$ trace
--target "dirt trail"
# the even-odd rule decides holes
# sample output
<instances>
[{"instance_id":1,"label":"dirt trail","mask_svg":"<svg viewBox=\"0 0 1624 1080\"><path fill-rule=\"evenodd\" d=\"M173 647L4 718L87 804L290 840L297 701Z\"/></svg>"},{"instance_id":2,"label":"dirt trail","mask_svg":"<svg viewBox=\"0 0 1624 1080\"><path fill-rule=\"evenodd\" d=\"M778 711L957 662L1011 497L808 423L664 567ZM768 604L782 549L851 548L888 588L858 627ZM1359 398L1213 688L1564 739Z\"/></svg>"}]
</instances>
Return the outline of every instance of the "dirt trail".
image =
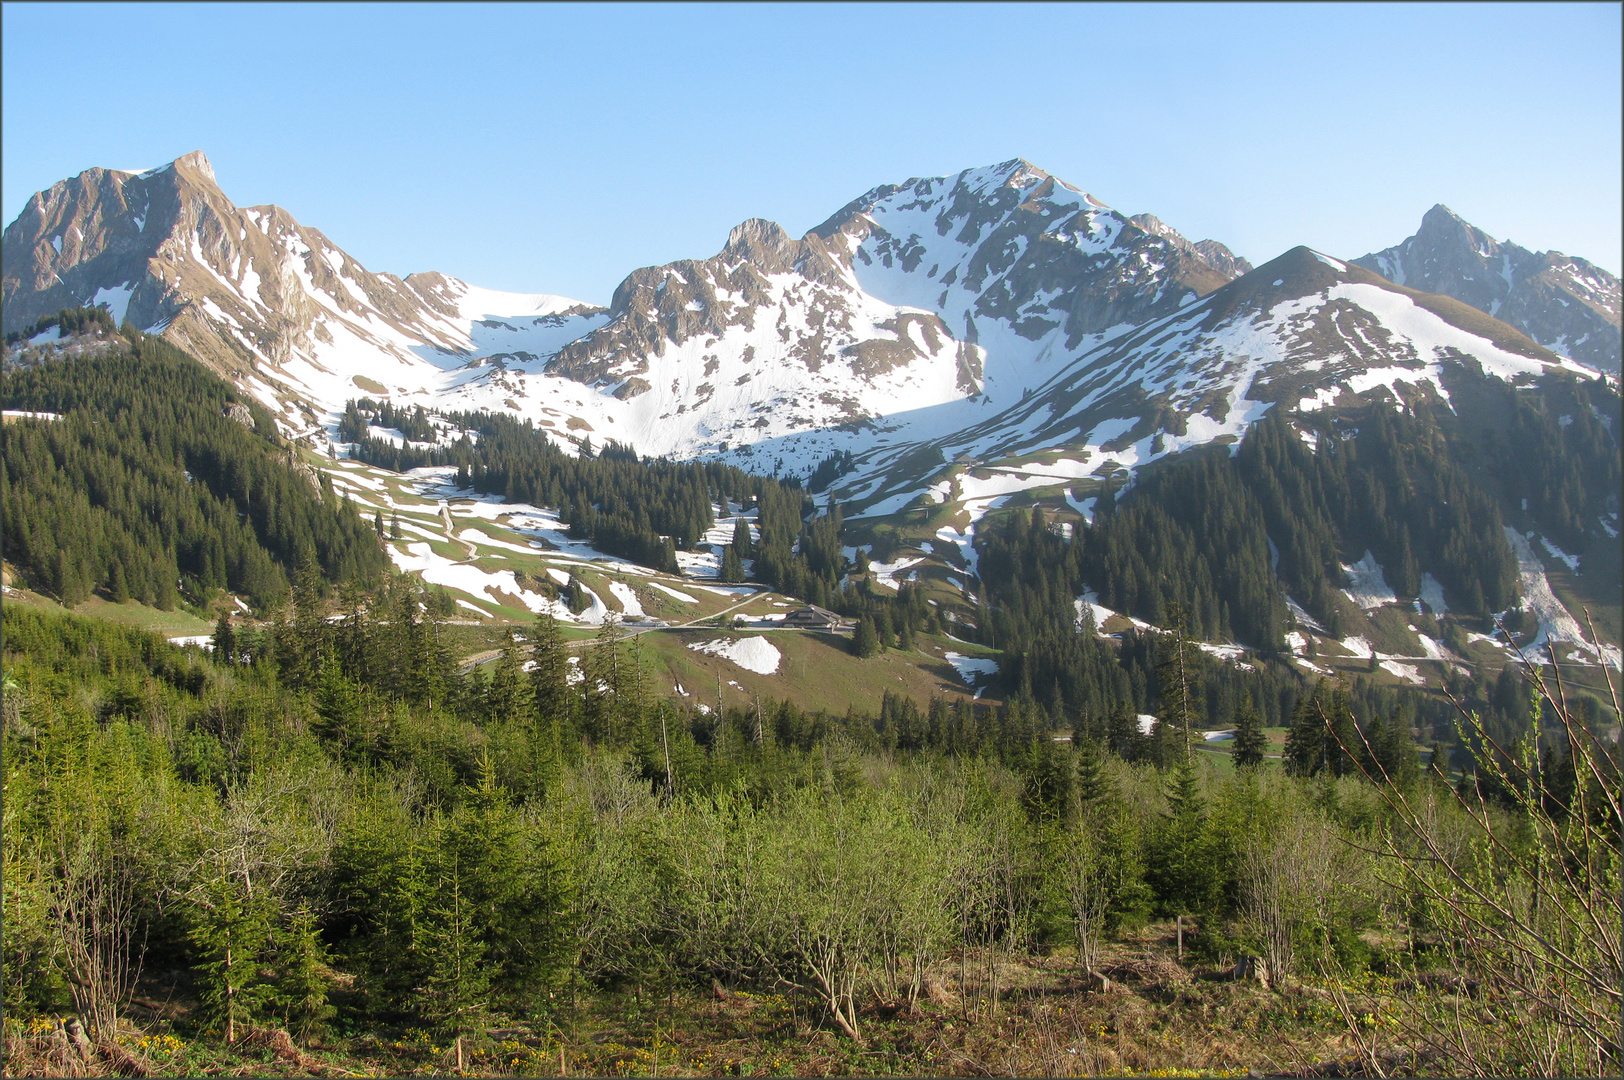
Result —
<instances>
[{"instance_id":1,"label":"dirt trail","mask_svg":"<svg viewBox=\"0 0 1624 1080\"><path fill-rule=\"evenodd\" d=\"M439 509L439 514L445 536L449 540L463 545L467 551L467 558L463 561L472 561L477 555L477 548L473 542L463 539L454 533L453 522L448 505L442 503Z\"/></svg>"}]
</instances>

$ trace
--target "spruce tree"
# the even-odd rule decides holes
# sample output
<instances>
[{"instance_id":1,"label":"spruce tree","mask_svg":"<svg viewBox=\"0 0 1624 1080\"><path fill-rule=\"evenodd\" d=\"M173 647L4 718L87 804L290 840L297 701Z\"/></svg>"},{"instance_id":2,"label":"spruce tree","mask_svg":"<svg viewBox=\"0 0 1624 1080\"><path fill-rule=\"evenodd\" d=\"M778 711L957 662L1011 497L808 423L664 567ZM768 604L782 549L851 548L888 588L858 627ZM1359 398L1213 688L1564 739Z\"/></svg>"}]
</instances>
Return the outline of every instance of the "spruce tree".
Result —
<instances>
[{"instance_id":1,"label":"spruce tree","mask_svg":"<svg viewBox=\"0 0 1624 1080\"><path fill-rule=\"evenodd\" d=\"M218 1024L228 1044L235 1041L237 1026L253 1022L269 988L260 972L260 960L267 947L275 913L269 894L262 886L256 892L251 882L221 867L217 874L201 883L192 896L189 937L201 957L199 989L202 1016Z\"/></svg>"},{"instance_id":2,"label":"spruce tree","mask_svg":"<svg viewBox=\"0 0 1624 1080\"><path fill-rule=\"evenodd\" d=\"M1414 784L1419 774L1417 751L1413 741L1410 716L1403 706L1399 705L1381 725L1379 736L1371 735L1372 749L1382 771L1374 774L1378 778L1385 774L1387 781L1406 789Z\"/></svg>"},{"instance_id":3,"label":"spruce tree","mask_svg":"<svg viewBox=\"0 0 1624 1080\"><path fill-rule=\"evenodd\" d=\"M1339 686L1332 695L1325 728L1323 758L1324 766L1332 775L1340 777L1357 774L1357 756L1363 743L1352 709L1349 691L1343 686Z\"/></svg>"},{"instance_id":4,"label":"spruce tree","mask_svg":"<svg viewBox=\"0 0 1624 1080\"><path fill-rule=\"evenodd\" d=\"M1250 691L1248 691L1241 706L1236 713L1236 731L1234 739L1233 760L1237 768L1255 767L1263 763L1266 740L1261 719L1258 714Z\"/></svg>"},{"instance_id":5,"label":"spruce tree","mask_svg":"<svg viewBox=\"0 0 1624 1080\"><path fill-rule=\"evenodd\" d=\"M727 545L723 550L719 573L719 580L724 583L738 583L745 580L743 566L735 545Z\"/></svg>"},{"instance_id":6,"label":"spruce tree","mask_svg":"<svg viewBox=\"0 0 1624 1080\"><path fill-rule=\"evenodd\" d=\"M325 652L327 632L321 595L321 579L319 566L311 549L307 548L302 552L294 577L293 603L294 607L288 647L283 664L283 676L296 687L303 686L315 678Z\"/></svg>"},{"instance_id":7,"label":"spruce tree","mask_svg":"<svg viewBox=\"0 0 1624 1080\"><path fill-rule=\"evenodd\" d=\"M1206 818L1193 760L1182 760L1173 766L1165 792L1167 811L1152 848L1150 876L1163 909L1168 915L1185 915L1204 910L1213 899L1219 882L1211 854Z\"/></svg>"},{"instance_id":8,"label":"spruce tree","mask_svg":"<svg viewBox=\"0 0 1624 1080\"><path fill-rule=\"evenodd\" d=\"M1187 761L1191 758L1194 730L1200 719L1200 711L1193 692L1193 686L1197 673L1186 633L1186 614L1182 604L1175 600L1168 603L1161 646L1167 651L1157 669L1158 691L1161 704L1158 716L1157 740L1166 755L1177 754ZM1170 729L1163 735L1163 727ZM1182 745L1172 745L1175 740Z\"/></svg>"},{"instance_id":9,"label":"spruce tree","mask_svg":"<svg viewBox=\"0 0 1624 1080\"><path fill-rule=\"evenodd\" d=\"M861 659L868 659L878 654L880 646L879 638L873 617L866 614L861 617L854 634L852 647L854 655Z\"/></svg>"},{"instance_id":10,"label":"spruce tree","mask_svg":"<svg viewBox=\"0 0 1624 1080\"><path fill-rule=\"evenodd\" d=\"M337 1011L328 1001L328 981L322 971L327 958L315 917L308 908L300 906L274 934L278 973L266 998L267 1008L278 1016L286 1030L306 1039L318 1031Z\"/></svg>"},{"instance_id":11,"label":"spruce tree","mask_svg":"<svg viewBox=\"0 0 1624 1080\"><path fill-rule=\"evenodd\" d=\"M212 641L214 659L221 664L234 664L237 658L236 637L227 615L222 613L217 621Z\"/></svg>"},{"instance_id":12,"label":"spruce tree","mask_svg":"<svg viewBox=\"0 0 1624 1080\"><path fill-rule=\"evenodd\" d=\"M624 702L621 693L625 676L625 659L619 646L619 619L611 612L603 621L593 644L582 660L584 683L583 732L599 744L618 745L622 738L632 733L620 723L624 718Z\"/></svg>"},{"instance_id":13,"label":"spruce tree","mask_svg":"<svg viewBox=\"0 0 1624 1080\"><path fill-rule=\"evenodd\" d=\"M1374 783L1383 783L1387 765L1390 739L1385 721L1378 712L1364 728L1361 739L1355 748L1359 767L1363 774Z\"/></svg>"},{"instance_id":14,"label":"spruce tree","mask_svg":"<svg viewBox=\"0 0 1624 1080\"><path fill-rule=\"evenodd\" d=\"M505 636L504 643L486 684L484 696L486 718L494 724L523 719L530 711L526 693L528 689L523 678L516 644L512 631L508 630Z\"/></svg>"},{"instance_id":15,"label":"spruce tree","mask_svg":"<svg viewBox=\"0 0 1624 1080\"><path fill-rule=\"evenodd\" d=\"M363 729L363 709L358 688L344 676L336 659L328 653L322 659L315 686L315 717L311 728L319 737L334 745L342 759L353 760L363 750L366 741Z\"/></svg>"},{"instance_id":16,"label":"spruce tree","mask_svg":"<svg viewBox=\"0 0 1624 1080\"><path fill-rule=\"evenodd\" d=\"M538 614L532 633L531 658L533 665L531 675L536 716L544 723L568 723L571 695L568 678L568 655L560 626L550 609Z\"/></svg>"},{"instance_id":17,"label":"spruce tree","mask_svg":"<svg viewBox=\"0 0 1624 1080\"><path fill-rule=\"evenodd\" d=\"M1102 754L1098 744L1093 738L1083 735L1074 734L1074 749L1076 753L1077 792L1083 810L1088 813L1115 796L1114 785L1105 773Z\"/></svg>"},{"instance_id":18,"label":"spruce tree","mask_svg":"<svg viewBox=\"0 0 1624 1080\"><path fill-rule=\"evenodd\" d=\"M1137 717L1131 700L1120 699L1113 705L1107 726L1108 745L1112 752L1126 761L1138 760L1143 739L1138 727Z\"/></svg>"},{"instance_id":19,"label":"spruce tree","mask_svg":"<svg viewBox=\"0 0 1624 1080\"><path fill-rule=\"evenodd\" d=\"M454 853L439 878L436 901L427 912L429 918L421 949L427 973L421 996L425 1014L441 1032L453 1040L459 1075L464 1069L464 1038L479 1027L487 1011L491 984L486 970L487 948L482 936L478 911L469 903L461 861Z\"/></svg>"},{"instance_id":20,"label":"spruce tree","mask_svg":"<svg viewBox=\"0 0 1624 1080\"><path fill-rule=\"evenodd\" d=\"M591 606L591 600L587 593L587 591L572 571L569 575L566 587L568 606L572 614L580 614L588 610Z\"/></svg>"},{"instance_id":21,"label":"spruce tree","mask_svg":"<svg viewBox=\"0 0 1624 1080\"><path fill-rule=\"evenodd\" d=\"M1284 749L1285 764L1288 772L1299 777L1316 775L1324 766L1324 721L1321 716L1321 687L1317 685L1313 693L1300 695L1293 708Z\"/></svg>"}]
</instances>

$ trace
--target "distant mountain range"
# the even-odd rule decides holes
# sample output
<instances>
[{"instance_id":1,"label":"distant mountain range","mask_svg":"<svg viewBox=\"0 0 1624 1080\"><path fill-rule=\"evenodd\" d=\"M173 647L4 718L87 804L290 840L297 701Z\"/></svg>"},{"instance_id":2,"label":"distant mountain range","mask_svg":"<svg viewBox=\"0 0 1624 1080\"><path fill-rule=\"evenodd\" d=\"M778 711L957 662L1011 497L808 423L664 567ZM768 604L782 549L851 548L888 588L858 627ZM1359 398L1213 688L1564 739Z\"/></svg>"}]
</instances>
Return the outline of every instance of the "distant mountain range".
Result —
<instances>
[{"instance_id":1,"label":"distant mountain range","mask_svg":"<svg viewBox=\"0 0 1624 1080\"><path fill-rule=\"evenodd\" d=\"M1452 371L1468 368L1523 381L1550 369L1618 371L1619 282L1585 261L1498 244L1439 207L1404 244L1349 264L1300 247L1257 269L1215 240L1192 242L1150 214L1128 217L1023 160L870 190L799 239L767 220L741 223L714 257L634 270L604 308L554 295L492 292L440 274L378 275L276 206L237 208L220 189L202 152L142 174L94 168L36 195L4 233L4 329L10 333L63 306L98 305L187 349L265 402L291 434L325 429L331 437L345 400L365 395L440 408L511 410L567 438L615 439L650 454L724 457L760 471L804 474L834 451L853 453L857 469L841 489L860 504L896 504L920 493L935 459L1062 452L1089 475L1106 475L1190 446L1232 438L1273 402L1310 409L1350 395L1447 395Z\"/></svg>"},{"instance_id":2,"label":"distant mountain range","mask_svg":"<svg viewBox=\"0 0 1624 1080\"><path fill-rule=\"evenodd\" d=\"M1156 616L1150 594L1173 579L1206 598L1209 628L1247 624L1265 645L1298 599L1318 612L1292 615L1298 630L1338 616L1358 656L1380 637L1394 656L1432 656L1416 625L1381 622L1387 609L1476 612L1519 591L1544 640L1560 640L1616 666L1616 646L1589 641L1547 582L1535 541L1586 595L1617 611L1619 281L1584 260L1498 243L1437 206L1402 245L1350 262L1299 246L1257 267L1215 240L1191 241L1151 214L1126 215L1023 160L871 189L798 239L768 220L743 221L713 256L633 270L604 307L555 295L493 292L441 274L378 275L276 206L239 208L218 188L206 157L197 152L144 174L94 168L36 195L3 235L4 329L25 361L49 356L63 329L36 325L62 308L96 306L187 351L264 405L281 434L337 458L359 430L400 445L408 437L383 416L486 411L528 419L564 447L615 441L650 456L725 461L757 474L806 478L820 505L837 500L859 543L895 547L896 567L928 566L969 617L991 588L979 579L983 519L1003 508L1042 507L1073 534L1140 484L1149 521L1169 522L1197 505L1237 521L1257 514L1250 489L1207 487L1173 505L1146 467L1197 449L1235 446L1265 414L1284 422L1266 437L1308 450L1289 480L1321 546L1294 599L1272 578L1308 557L1259 534L1244 553L1205 549L1233 541L1195 528L1172 551L1170 526L1138 533L1107 575L1071 581L1062 603L1141 574L1145 588L1112 601L1142 620ZM1397 412L1410 413L1423 483L1378 434ZM458 420L412 423L445 444L461 437ZM1410 508L1396 539L1377 525L1394 499ZM1228 458L1221 453L1168 465L1177 477ZM1232 589L1241 577L1272 597L1262 609ZM391 405L353 412L340 437L346 402L365 396Z\"/></svg>"}]
</instances>

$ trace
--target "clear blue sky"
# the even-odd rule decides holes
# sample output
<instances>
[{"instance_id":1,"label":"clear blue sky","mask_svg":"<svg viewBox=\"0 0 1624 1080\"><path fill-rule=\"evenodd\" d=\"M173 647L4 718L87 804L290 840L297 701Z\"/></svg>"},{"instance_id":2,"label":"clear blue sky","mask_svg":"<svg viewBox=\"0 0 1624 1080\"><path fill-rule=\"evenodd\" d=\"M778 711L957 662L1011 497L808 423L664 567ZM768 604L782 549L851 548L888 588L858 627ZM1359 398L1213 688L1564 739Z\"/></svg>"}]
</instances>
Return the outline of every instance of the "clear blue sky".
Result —
<instances>
[{"instance_id":1,"label":"clear blue sky","mask_svg":"<svg viewBox=\"0 0 1624 1080\"><path fill-rule=\"evenodd\" d=\"M689 6L4 4L3 21L3 214L10 223L33 192L89 167L148 168L198 148L209 154L223 189L239 205L277 202L376 271L440 270L495 289L555 292L601 303L634 267L714 254L738 220L765 216L798 235L874 185L1025 157L1126 213L1153 212L1193 239L1216 237L1258 262L1301 242L1348 258L1401 241L1437 201L1498 237L1584 256L1616 273L1621 269L1621 6L1613 4L975 6L971 5Z\"/></svg>"}]
</instances>

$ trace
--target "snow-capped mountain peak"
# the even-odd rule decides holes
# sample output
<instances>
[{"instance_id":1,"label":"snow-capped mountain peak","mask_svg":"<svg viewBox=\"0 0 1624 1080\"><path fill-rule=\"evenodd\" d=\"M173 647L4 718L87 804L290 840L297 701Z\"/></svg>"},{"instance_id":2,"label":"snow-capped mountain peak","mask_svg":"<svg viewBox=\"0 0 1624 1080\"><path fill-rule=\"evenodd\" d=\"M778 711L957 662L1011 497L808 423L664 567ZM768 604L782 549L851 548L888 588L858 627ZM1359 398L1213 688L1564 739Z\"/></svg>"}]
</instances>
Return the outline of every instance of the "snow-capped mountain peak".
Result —
<instances>
[{"instance_id":1,"label":"snow-capped mountain peak","mask_svg":"<svg viewBox=\"0 0 1624 1080\"><path fill-rule=\"evenodd\" d=\"M303 226L278 206L236 207L218 187L206 156L197 151L143 174L94 168L34 196L4 237L4 306L7 331L63 307L104 303L118 320L167 337L241 383L300 428L349 395L430 390L446 382L445 369L477 349L478 320L492 316L589 319L595 309L558 296L496 293L435 274L399 278L370 272L315 229Z\"/></svg>"},{"instance_id":2,"label":"snow-capped mountain peak","mask_svg":"<svg viewBox=\"0 0 1624 1080\"><path fill-rule=\"evenodd\" d=\"M237 208L218 188L206 158L196 153L144 174L92 169L39 194L5 233L5 325L8 332L67 305L103 303L138 326L176 341L281 411L290 430L333 424L346 399L367 395L448 408L510 410L568 439L615 439L648 454L721 455L758 471L806 472L835 449L855 452L877 483L850 495L884 503L917 477L889 469L922 444L977 458L1077 443L1102 449L1090 469L1134 468L1134 461L1239 433L1243 421L1275 403L1323 404L1343 393L1447 392L1446 368L1461 358L1519 379L1557 360L1513 330L1457 302L1416 293L1333 258L1298 248L1254 271L1220 243L1193 243L1152 215L1128 217L1023 159L871 189L799 239L771 221L748 219L732 229L714 256L633 270L604 309L554 295L498 293L432 272L402 278L370 272L321 234L275 206ZM1506 254L1438 207L1423 232L1466 236L1483 261Z\"/></svg>"},{"instance_id":3,"label":"snow-capped mountain peak","mask_svg":"<svg viewBox=\"0 0 1624 1080\"><path fill-rule=\"evenodd\" d=\"M1619 279L1587 261L1555 251L1532 252L1509 241L1499 242L1440 203L1428 210L1416 234L1395 246L1353 261L1401 285L1450 296L1518 328L1540 344L1598 371L1619 372L1621 350L1621 296Z\"/></svg>"}]
</instances>

